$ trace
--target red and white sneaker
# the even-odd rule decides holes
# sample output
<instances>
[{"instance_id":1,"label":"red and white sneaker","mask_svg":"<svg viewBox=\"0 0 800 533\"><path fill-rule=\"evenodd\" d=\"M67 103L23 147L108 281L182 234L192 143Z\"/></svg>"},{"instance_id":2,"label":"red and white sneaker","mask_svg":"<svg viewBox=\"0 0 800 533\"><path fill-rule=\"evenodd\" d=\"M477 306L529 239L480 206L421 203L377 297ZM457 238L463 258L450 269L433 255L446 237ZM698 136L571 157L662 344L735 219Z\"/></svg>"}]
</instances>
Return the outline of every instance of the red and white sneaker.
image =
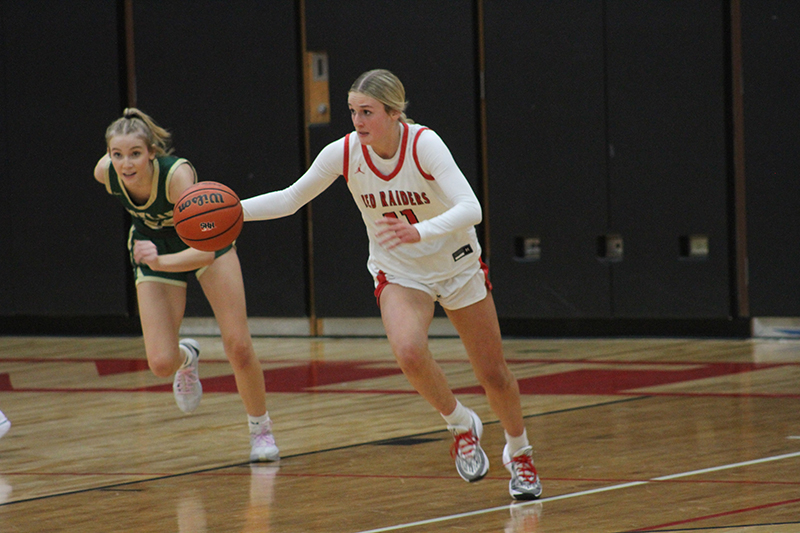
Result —
<instances>
[{"instance_id":1,"label":"red and white sneaker","mask_svg":"<svg viewBox=\"0 0 800 533\"><path fill-rule=\"evenodd\" d=\"M504 466L508 469L511 474L511 479L509 483L509 494L516 500L531 500L538 499L542 493L542 486L538 475L533 463L532 452L532 446L526 446L519 450L511 458L508 449L508 445L506 444L503 454L503 458Z\"/></svg>"},{"instance_id":2,"label":"red and white sneaker","mask_svg":"<svg viewBox=\"0 0 800 533\"><path fill-rule=\"evenodd\" d=\"M470 411L472 420L470 427L458 426L447 426L454 438L454 442L451 448L451 455L455 460L455 464L457 471L462 478L469 482L474 482L484 478L489 469L489 461L487 456L480 446L480 439L482 435L483 425L476 413Z\"/></svg>"}]
</instances>

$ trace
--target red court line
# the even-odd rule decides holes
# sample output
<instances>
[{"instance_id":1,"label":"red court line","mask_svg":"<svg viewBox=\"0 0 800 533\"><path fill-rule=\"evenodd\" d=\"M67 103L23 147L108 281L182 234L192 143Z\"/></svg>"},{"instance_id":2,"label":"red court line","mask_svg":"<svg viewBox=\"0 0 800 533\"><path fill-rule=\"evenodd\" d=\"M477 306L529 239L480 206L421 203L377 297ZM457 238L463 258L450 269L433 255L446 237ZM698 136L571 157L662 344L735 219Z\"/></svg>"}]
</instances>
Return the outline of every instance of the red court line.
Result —
<instances>
[{"instance_id":1,"label":"red court line","mask_svg":"<svg viewBox=\"0 0 800 533\"><path fill-rule=\"evenodd\" d=\"M756 506L703 516L697 517L690 519L657 525L639 529L631 530L631 532L640 532L655 531L664 528L707 520L726 516L730 516L743 513L787 505L800 502L800 498L789 500Z\"/></svg>"},{"instance_id":2,"label":"red court line","mask_svg":"<svg viewBox=\"0 0 800 533\"><path fill-rule=\"evenodd\" d=\"M528 395L659 396L671 397L768 398L800 398L800 393L772 393L750 392L747 388L741 392L703 392L670 391L646 392L651 388L705 379L739 375L760 370L788 366L783 363L698 363L673 361L652 363L624 361L589 361L581 360L563 361L543 359L537 361L543 364L576 365L580 368L518 379L521 394ZM289 392L355 394L414 394L414 390L399 388L385 389L349 387L345 384L402 374L398 367L367 361L326 361L313 360L287 362L264 370L267 391L272 393ZM63 387L39 387L15 388L10 377L14 371L0 373L0 391L53 393L78 392L171 392L170 383L139 387ZM99 379L110 375L143 372L148 371L145 359L54 359L31 358L29 362L79 364L94 363ZM222 375L203 379L204 389L210 393L236 393L234 375ZM454 389L456 394L485 394L478 384ZM206 363L228 364L227 360L213 360ZM332 385L343 387L336 389L325 388ZM597 364L606 368L596 368Z\"/></svg>"}]
</instances>

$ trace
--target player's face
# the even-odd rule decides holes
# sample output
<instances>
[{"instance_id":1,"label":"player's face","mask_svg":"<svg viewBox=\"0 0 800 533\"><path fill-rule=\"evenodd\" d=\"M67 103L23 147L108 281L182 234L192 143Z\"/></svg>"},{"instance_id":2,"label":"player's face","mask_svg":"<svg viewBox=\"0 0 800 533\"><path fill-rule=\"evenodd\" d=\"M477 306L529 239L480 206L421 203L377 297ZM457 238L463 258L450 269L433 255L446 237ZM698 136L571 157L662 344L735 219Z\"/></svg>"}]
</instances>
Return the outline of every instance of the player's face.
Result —
<instances>
[{"instance_id":1,"label":"player's face","mask_svg":"<svg viewBox=\"0 0 800 533\"><path fill-rule=\"evenodd\" d=\"M152 176L151 162L155 157L155 153L151 151L142 137L134 134L126 134L113 136L109 141L108 152L117 175L121 177L123 181L128 183L148 179Z\"/></svg>"},{"instance_id":2,"label":"player's face","mask_svg":"<svg viewBox=\"0 0 800 533\"><path fill-rule=\"evenodd\" d=\"M348 103L354 127L362 144L367 145L372 145L376 151L386 143L395 142L398 134L397 121L400 113L396 111L386 112L385 106L377 100L361 93L351 92L348 96Z\"/></svg>"}]
</instances>

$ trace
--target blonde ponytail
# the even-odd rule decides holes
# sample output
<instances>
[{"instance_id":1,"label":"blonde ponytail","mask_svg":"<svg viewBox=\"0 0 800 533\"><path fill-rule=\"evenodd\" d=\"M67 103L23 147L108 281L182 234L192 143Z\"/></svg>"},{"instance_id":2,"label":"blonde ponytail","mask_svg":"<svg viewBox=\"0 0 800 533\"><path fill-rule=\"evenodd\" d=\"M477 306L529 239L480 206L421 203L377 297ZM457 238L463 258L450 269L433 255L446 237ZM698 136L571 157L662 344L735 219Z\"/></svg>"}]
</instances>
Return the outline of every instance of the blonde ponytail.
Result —
<instances>
[{"instance_id":1,"label":"blonde ponytail","mask_svg":"<svg viewBox=\"0 0 800 533\"><path fill-rule=\"evenodd\" d=\"M165 129L160 126L147 114L135 108L126 108L123 112L122 117L116 120L107 128L105 138L108 143L113 136L131 134L139 136L146 142L147 146L155 152L157 156L162 156L171 154L173 150L171 146L171 134Z\"/></svg>"}]
</instances>

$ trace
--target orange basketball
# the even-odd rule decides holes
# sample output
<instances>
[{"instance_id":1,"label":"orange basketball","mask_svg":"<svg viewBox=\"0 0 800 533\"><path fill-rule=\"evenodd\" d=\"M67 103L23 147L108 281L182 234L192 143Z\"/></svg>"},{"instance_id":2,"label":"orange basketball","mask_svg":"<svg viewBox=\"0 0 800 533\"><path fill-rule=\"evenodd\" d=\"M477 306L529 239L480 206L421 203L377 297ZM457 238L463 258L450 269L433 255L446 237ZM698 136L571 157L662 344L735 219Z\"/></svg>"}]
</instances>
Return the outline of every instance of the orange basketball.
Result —
<instances>
[{"instance_id":1,"label":"orange basketball","mask_svg":"<svg viewBox=\"0 0 800 533\"><path fill-rule=\"evenodd\" d=\"M193 248L204 251L218 251L233 243L239 235L243 226L243 211L238 196L226 185L211 181L202 181L188 188L174 205L173 216L174 225L179 236L185 243Z\"/></svg>"}]
</instances>

